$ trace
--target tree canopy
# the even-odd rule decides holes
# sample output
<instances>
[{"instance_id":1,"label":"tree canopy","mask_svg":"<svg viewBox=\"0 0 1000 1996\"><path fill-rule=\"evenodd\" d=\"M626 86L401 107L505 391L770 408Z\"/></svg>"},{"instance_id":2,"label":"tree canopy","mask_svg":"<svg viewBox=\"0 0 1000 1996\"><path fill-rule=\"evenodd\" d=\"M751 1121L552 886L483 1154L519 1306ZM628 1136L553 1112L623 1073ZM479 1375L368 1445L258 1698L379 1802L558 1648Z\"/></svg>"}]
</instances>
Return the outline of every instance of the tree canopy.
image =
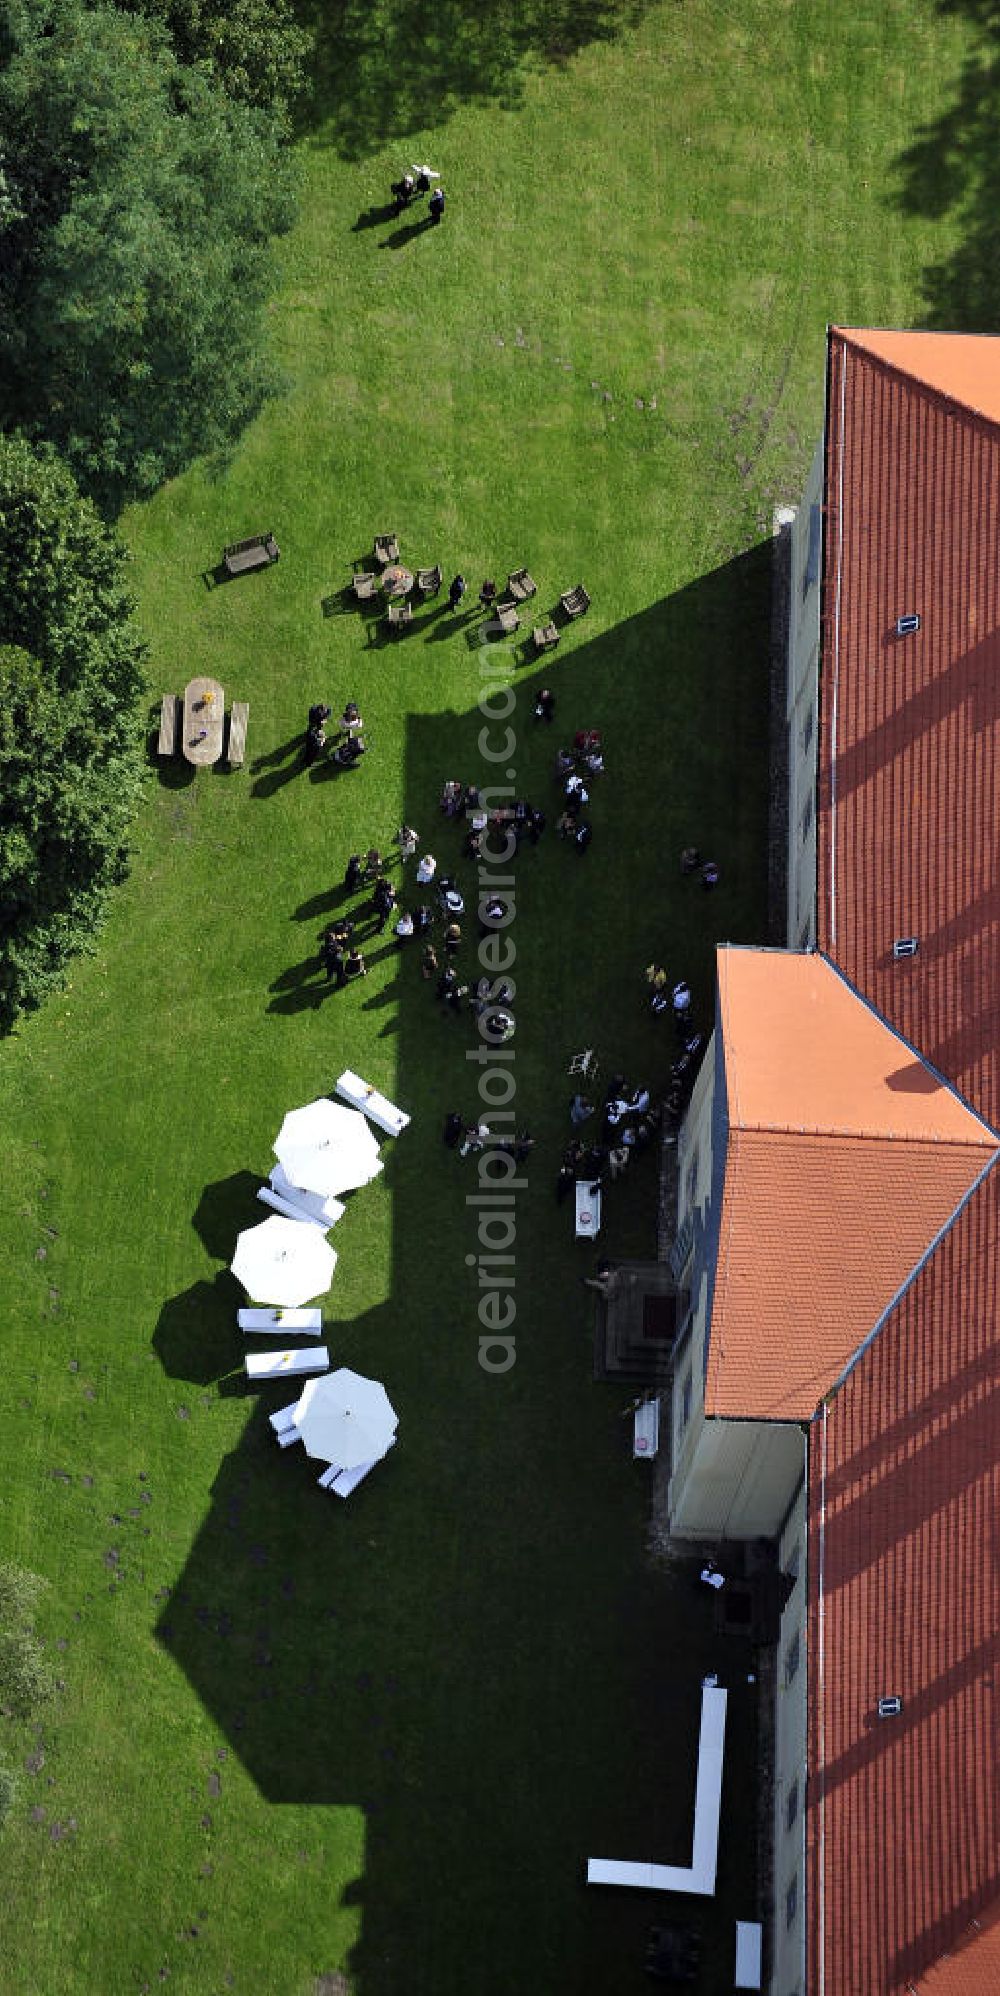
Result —
<instances>
[{"instance_id":1,"label":"tree canopy","mask_svg":"<svg viewBox=\"0 0 1000 1996\"><path fill-rule=\"evenodd\" d=\"M284 0L179 0L121 0L122 5L166 25L178 60L187 66L206 62L214 78L231 98L269 112L283 124L303 87L305 60L312 45L312 36L298 25Z\"/></svg>"},{"instance_id":2,"label":"tree canopy","mask_svg":"<svg viewBox=\"0 0 1000 1996\"><path fill-rule=\"evenodd\" d=\"M10 421L58 445L86 489L106 507L153 488L200 453L226 443L258 407L272 380L264 353L262 309L269 285L269 239L290 225L293 210L290 162L271 117L218 88L206 68L179 63L164 27L139 15L70 0L0 0L0 364L7 382Z\"/></svg>"},{"instance_id":3,"label":"tree canopy","mask_svg":"<svg viewBox=\"0 0 1000 1996\"><path fill-rule=\"evenodd\" d=\"M36 452L22 438L0 439L0 1030L8 1030L19 1012L36 1006L60 980L70 956L91 946L110 888L125 872L130 823L143 777L138 716L144 648L131 622L132 603L123 585L124 551L51 451Z\"/></svg>"}]
</instances>

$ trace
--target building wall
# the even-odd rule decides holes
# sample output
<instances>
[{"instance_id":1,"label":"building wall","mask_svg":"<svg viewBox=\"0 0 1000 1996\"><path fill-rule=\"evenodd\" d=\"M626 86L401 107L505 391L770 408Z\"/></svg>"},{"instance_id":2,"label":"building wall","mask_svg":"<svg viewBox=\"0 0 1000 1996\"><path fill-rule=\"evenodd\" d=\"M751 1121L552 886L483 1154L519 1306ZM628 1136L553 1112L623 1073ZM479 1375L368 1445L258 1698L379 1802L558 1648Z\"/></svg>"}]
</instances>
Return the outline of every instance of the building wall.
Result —
<instances>
[{"instance_id":1,"label":"building wall","mask_svg":"<svg viewBox=\"0 0 1000 1996\"><path fill-rule=\"evenodd\" d=\"M676 1350L671 1404L673 1473L671 1487L682 1486L697 1438L704 1423L705 1334L709 1307L710 1286L706 1238L706 1222L712 1198L715 1135L716 1077L719 1040L717 1031L710 1040L678 1138L678 1180L677 1247L688 1245L682 1259L674 1258L673 1271L679 1287L690 1291L690 1313L687 1330Z\"/></svg>"},{"instance_id":2,"label":"building wall","mask_svg":"<svg viewBox=\"0 0 1000 1996\"><path fill-rule=\"evenodd\" d=\"M672 1532L694 1539L774 1535L802 1469L803 1441L799 1427L767 1423L705 1419L704 1404L707 1329L710 1316L714 1257L717 1250L715 1220L720 1197L725 1135L725 1109L720 1037L716 1031L706 1053L678 1139L678 1241L690 1243L683 1262L673 1268L680 1287L690 1290L691 1305L687 1328L675 1352L671 1406L673 1466L668 1499Z\"/></svg>"},{"instance_id":3,"label":"building wall","mask_svg":"<svg viewBox=\"0 0 1000 1996\"><path fill-rule=\"evenodd\" d=\"M679 1538L749 1538L775 1535L802 1470L803 1433L796 1425L706 1418L702 1404L693 1407L683 1437L683 1462L675 1466L669 1490L670 1528Z\"/></svg>"},{"instance_id":4,"label":"building wall","mask_svg":"<svg viewBox=\"0 0 1000 1996\"><path fill-rule=\"evenodd\" d=\"M787 923L788 947L799 950L816 945L816 801L817 753L824 456L822 440L817 448L801 504L792 523L788 647L787 704L789 776Z\"/></svg>"},{"instance_id":5,"label":"building wall","mask_svg":"<svg viewBox=\"0 0 1000 1996\"><path fill-rule=\"evenodd\" d=\"M780 1570L795 1575L795 1585L783 1612L777 1655L774 1725L773 1905L771 1909L772 1967L769 1996L806 1996L805 1917L805 1834L807 1715L806 1601L807 1495L803 1480L781 1534L778 1550Z\"/></svg>"}]
</instances>

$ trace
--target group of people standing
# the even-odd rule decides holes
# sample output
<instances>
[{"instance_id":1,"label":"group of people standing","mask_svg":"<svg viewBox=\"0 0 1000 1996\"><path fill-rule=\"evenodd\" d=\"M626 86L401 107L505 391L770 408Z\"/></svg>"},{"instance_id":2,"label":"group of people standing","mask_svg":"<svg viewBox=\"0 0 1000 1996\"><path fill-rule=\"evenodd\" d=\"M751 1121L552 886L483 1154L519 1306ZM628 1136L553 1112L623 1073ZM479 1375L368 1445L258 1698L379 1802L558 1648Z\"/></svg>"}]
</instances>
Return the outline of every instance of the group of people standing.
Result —
<instances>
[{"instance_id":1,"label":"group of people standing","mask_svg":"<svg viewBox=\"0 0 1000 1996\"><path fill-rule=\"evenodd\" d=\"M600 1128L589 1138L582 1134L583 1128L597 1113L597 1104L581 1092L574 1095L569 1106L569 1121L575 1133L563 1155L556 1183L557 1200L567 1197L578 1179L601 1186L620 1177L635 1154L648 1148L661 1126L662 1108L653 1101L649 1085L628 1086L623 1072L612 1074L603 1100Z\"/></svg>"},{"instance_id":2,"label":"group of people standing","mask_svg":"<svg viewBox=\"0 0 1000 1996\"><path fill-rule=\"evenodd\" d=\"M363 723L357 704L349 700L335 728L338 743L332 752L332 759L339 768L355 767L367 750L361 732ZM305 763L312 766L325 752L328 746L327 725L333 710L328 703L317 702L310 707L303 749Z\"/></svg>"},{"instance_id":3,"label":"group of people standing","mask_svg":"<svg viewBox=\"0 0 1000 1996\"><path fill-rule=\"evenodd\" d=\"M435 224L441 222L445 207L445 193L442 185L433 186L434 181L440 183L440 173L426 165L415 165L390 184L394 212L397 217L417 198L429 194L428 208L431 221Z\"/></svg>"}]
</instances>

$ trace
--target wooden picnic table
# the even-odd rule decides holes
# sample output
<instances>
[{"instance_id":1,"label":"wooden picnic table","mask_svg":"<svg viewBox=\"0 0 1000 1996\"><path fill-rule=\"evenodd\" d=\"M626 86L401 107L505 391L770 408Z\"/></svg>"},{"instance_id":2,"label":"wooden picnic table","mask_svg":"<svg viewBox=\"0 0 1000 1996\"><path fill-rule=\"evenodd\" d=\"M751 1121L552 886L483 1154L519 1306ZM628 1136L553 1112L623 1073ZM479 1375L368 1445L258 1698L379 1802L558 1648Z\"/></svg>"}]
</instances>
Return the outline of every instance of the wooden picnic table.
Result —
<instances>
[{"instance_id":1,"label":"wooden picnic table","mask_svg":"<svg viewBox=\"0 0 1000 1996\"><path fill-rule=\"evenodd\" d=\"M184 690L181 746L184 757L194 765L206 766L216 763L222 755L224 731L224 693L220 684L210 677L200 676L190 681Z\"/></svg>"}]
</instances>

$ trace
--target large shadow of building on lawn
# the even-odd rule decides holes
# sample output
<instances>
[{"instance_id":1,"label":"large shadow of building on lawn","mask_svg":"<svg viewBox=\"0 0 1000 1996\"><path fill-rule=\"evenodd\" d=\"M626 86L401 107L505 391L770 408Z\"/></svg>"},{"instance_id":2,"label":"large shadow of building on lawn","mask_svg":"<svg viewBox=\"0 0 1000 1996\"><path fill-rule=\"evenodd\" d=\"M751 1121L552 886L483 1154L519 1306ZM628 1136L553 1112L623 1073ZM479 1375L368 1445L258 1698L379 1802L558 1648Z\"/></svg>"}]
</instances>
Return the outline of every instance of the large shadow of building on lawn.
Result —
<instances>
[{"instance_id":1,"label":"large shadow of building on lawn","mask_svg":"<svg viewBox=\"0 0 1000 1996\"><path fill-rule=\"evenodd\" d=\"M394 1228L391 1295L357 1322L327 1321L332 1360L383 1378L400 1415L398 1446L346 1505L316 1488L321 1465L276 1448L266 1415L292 1394L275 1388L254 1397L241 1446L219 1466L210 1509L156 1632L268 1799L363 1809L366 1825L362 1934L352 1967L359 1996L500 1991L638 1989L647 1923L678 1916L704 1925L706 1987L727 1986L733 1918L753 1908L755 1693L745 1682L750 1650L712 1634L712 1598L682 1569L655 1563L646 1550L650 1471L633 1463L622 1392L591 1380L592 1297L578 1285L594 1258L572 1239L571 1208L554 1202L554 1174L567 1133L566 1052L593 1039L607 1063L659 1085L674 1054L673 1033L647 1012L643 968L654 953L691 979L702 1021L710 1024L715 941L760 939L766 928L768 545L760 546L592 642L576 630L541 665L515 664L516 789L549 811L549 830L517 856L517 1115L539 1139L517 1207L517 1365L496 1377L478 1365L477 1214L464 1203L476 1172L439 1141L444 1111L476 1109L475 1022L443 1014L412 956L399 959L397 1065L376 1076L413 1115L413 1127L385 1152ZM639 1895L586 1893L584 1865L590 1853L689 1861L701 1675L716 1668L732 1686L718 1899L704 1912ZM458 858L462 831L435 815L443 780L484 778L473 659L469 712L410 719L405 813L466 889L468 946L459 968L476 972L473 867ZM591 800L594 844L584 858L555 838L552 763L558 741L584 724L602 727L608 767ZM608 1195L607 1251L654 1253L656 1164L653 1156ZM197 1299L203 1339L239 1366L238 1287L225 1275ZM303 1076L302 1098L329 1087L351 1056L351 1002L365 990L336 995L328 1074ZM170 1371L194 1377L184 1298L165 1307L159 1353ZM691 840L711 847L723 874L715 895L679 874L678 851ZM553 727L532 720L533 692L544 681L557 695ZM203 1201L206 1229L232 1208L233 1180ZM357 1219L348 1214L334 1240L347 1257ZM235 1228L262 1216L249 1191Z\"/></svg>"}]
</instances>

